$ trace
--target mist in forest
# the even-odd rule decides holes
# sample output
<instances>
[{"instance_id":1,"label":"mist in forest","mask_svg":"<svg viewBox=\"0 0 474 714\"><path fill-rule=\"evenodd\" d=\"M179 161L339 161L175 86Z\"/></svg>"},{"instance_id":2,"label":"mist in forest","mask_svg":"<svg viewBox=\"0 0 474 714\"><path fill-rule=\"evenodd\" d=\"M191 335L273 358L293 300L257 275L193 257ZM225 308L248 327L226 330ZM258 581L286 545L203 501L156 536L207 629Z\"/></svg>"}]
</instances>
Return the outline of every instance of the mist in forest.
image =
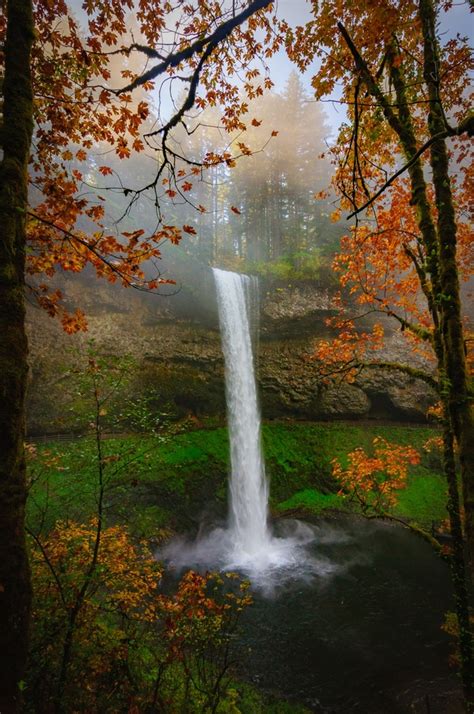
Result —
<instances>
[{"instance_id":1,"label":"mist in forest","mask_svg":"<svg viewBox=\"0 0 474 714\"><path fill-rule=\"evenodd\" d=\"M130 200L131 191L147 185L154 177L162 157L159 152L148 150L124 160L108 152L104 156L99 147L88 168L87 183L106 199L106 228L118 235L124 231L143 229L151 234L160 225L187 226L179 246L163 244L163 259L149 271L157 270L179 280L183 262L193 261L203 266L213 265L260 274L269 273L284 278L289 276L320 279L329 274L331 260L345 227L330 220L333 209L331 194L323 200L316 195L330 186L332 170L329 153L333 130L321 104L312 100L297 72L292 72L281 91L266 92L248 103L248 110L244 118L246 129L230 134L222 128L220 107L216 106L190 112L185 122L173 131L169 145L176 154L173 170L186 190L166 192L172 186L172 177L166 171L159 186L160 198L158 207L153 192L143 192L134 202ZM232 158L207 168L201 168L203 157L227 152ZM110 177L100 174L101 163L106 163L115 172ZM156 126L157 117L151 111L148 127Z\"/></svg>"}]
</instances>

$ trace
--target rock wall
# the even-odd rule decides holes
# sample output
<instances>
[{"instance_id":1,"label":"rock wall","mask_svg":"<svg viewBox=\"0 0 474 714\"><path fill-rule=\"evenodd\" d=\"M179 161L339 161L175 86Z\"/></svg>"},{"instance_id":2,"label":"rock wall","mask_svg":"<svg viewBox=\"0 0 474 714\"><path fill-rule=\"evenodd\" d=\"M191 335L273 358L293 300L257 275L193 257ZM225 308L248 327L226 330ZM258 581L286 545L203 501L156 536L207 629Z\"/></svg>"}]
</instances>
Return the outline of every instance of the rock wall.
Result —
<instances>
[{"instance_id":1,"label":"rock wall","mask_svg":"<svg viewBox=\"0 0 474 714\"><path fill-rule=\"evenodd\" d=\"M117 394L115 408L128 400L144 399L150 411L166 414L172 419L190 416L198 420L207 417L223 418L225 414L224 371L212 278L207 270L199 274L199 289L181 289L172 297L155 297L94 282L68 285L68 298L72 306L78 302L87 311L89 332L71 336L65 335L59 324L37 308L31 307L28 314L30 346L29 433L44 434L83 429L88 417L83 404L87 389L81 376L90 344L98 354L113 358L131 356L132 362ZM283 417L306 420L367 418L424 421L427 407L434 401L434 394L420 381L384 370L365 370L353 384L326 385L321 382L317 365L310 358L316 340L327 333L325 319L334 312L329 296L313 285L262 286L258 348L258 378L263 419ZM389 334L382 358L400 361L403 356L403 338L397 331Z\"/></svg>"}]
</instances>

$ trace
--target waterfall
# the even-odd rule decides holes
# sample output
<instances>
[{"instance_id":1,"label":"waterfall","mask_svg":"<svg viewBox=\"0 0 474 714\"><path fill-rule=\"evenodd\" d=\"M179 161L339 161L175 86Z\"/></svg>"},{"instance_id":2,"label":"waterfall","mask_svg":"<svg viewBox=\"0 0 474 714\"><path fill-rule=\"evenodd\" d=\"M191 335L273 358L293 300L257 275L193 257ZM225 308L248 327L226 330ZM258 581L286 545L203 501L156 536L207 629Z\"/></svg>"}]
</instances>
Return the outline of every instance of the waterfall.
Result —
<instances>
[{"instance_id":1,"label":"waterfall","mask_svg":"<svg viewBox=\"0 0 474 714\"><path fill-rule=\"evenodd\" d=\"M214 268L213 272L216 286L222 345L225 363L225 375L231 466L229 487L230 495L230 529L235 550L243 552L248 556L261 552L270 542L267 521L268 490L261 447L261 429L256 387L255 368L251 334L251 308L255 301L257 286L255 278Z\"/></svg>"},{"instance_id":2,"label":"waterfall","mask_svg":"<svg viewBox=\"0 0 474 714\"><path fill-rule=\"evenodd\" d=\"M267 521L268 499L268 488L261 446L261 429L256 387L253 347L258 342L258 303L257 280L248 276L213 268L216 289L221 337L225 366L225 379L231 466L229 482L229 521L226 527L218 526L209 530L204 528L192 542L185 537L176 537L159 552L158 557L164 557L173 567L218 568L223 570L236 569L251 575L252 583L270 592L274 586L274 575L280 583L295 577L308 578L314 573L327 575L334 567L323 559L315 558L307 552L315 537L315 528L296 520L283 520L274 525L276 533L271 532Z\"/></svg>"}]
</instances>

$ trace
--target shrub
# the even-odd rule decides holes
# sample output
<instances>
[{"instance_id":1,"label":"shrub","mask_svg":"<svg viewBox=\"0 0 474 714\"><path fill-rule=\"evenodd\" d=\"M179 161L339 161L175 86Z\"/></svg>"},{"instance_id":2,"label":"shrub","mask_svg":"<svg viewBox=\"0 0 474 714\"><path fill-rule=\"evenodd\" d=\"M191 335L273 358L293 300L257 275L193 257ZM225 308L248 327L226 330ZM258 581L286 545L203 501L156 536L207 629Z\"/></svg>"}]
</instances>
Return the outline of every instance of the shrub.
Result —
<instances>
[{"instance_id":1,"label":"shrub","mask_svg":"<svg viewBox=\"0 0 474 714\"><path fill-rule=\"evenodd\" d=\"M102 528L98 544L98 524L96 520L86 524L59 522L44 540L31 537L31 561L34 587L33 634L29 672L25 694L27 710L39 712L60 711L114 712L131 711L214 711L225 696L230 659L230 645L241 611L250 603L246 583L239 582L233 592L218 575L189 572L182 578L174 595L165 595L161 589L162 569L144 543L133 544L124 526Z\"/></svg>"}]
</instances>

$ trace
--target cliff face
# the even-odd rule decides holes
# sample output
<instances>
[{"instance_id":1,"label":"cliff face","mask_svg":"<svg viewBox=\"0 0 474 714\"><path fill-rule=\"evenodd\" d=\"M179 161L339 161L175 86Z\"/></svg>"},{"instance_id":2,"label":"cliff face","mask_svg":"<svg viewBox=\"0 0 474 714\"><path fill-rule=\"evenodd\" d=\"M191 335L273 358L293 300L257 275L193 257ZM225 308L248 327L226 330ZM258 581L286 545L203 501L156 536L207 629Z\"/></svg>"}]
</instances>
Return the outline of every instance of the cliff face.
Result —
<instances>
[{"instance_id":1,"label":"cliff face","mask_svg":"<svg viewBox=\"0 0 474 714\"><path fill-rule=\"evenodd\" d=\"M79 407L84 388L81 384L80 372L90 341L97 354L114 357L131 356L132 364L119 390L118 401L146 399L149 410L168 414L170 418L215 416L223 417L225 413L224 369L213 284L208 272L203 271L199 278L199 289L181 290L172 297L155 297L104 286L96 282L89 290L83 285L68 289L71 303L79 302L88 313L89 333L71 336L64 334L60 325L38 309L30 308L29 320L31 378L29 394L29 430L33 435L81 429L87 417ZM262 290L258 347L258 378L263 419L282 417L308 420L374 418L419 421L425 420L426 409L435 397L423 382L385 370L365 370L353 384L326 385L321 382L317 364L310 359L316 340L326 333L325 319L334 312L327 294L310 285L295 285ZM394 331L388 338L384 359L403 362L403 346L400 334Z\"/></svg>"},{"instance_id":2,"label":"cliff face","mask_svg":"<svg viewBox=\"0 0 474 714\"><path fill-rule=\"evenodd\" d=\"M318 364L311 359L315 345L320 338L330 336L325 322L335 311L327 294L310 285L303 285L267 294L263 302L260 353L260 374L263 405L267 401L271 401L270 394L275 395L274 410L282 409L300 418L314 419L343 418L366 418L415 421L425 421L427 407L436 400L434 392L423 382L400 373L384 369L366 369L359 374L352 384L342 383L325 384L321 381ZM397 330L393 331L393 324L385 323L385 348L377 353L377 360L399 363L407 363L406 345L402 334ZM421 359L414 359L410 354L410 363L418 368L426 366Z\"/></svg>"}]
</instances>

